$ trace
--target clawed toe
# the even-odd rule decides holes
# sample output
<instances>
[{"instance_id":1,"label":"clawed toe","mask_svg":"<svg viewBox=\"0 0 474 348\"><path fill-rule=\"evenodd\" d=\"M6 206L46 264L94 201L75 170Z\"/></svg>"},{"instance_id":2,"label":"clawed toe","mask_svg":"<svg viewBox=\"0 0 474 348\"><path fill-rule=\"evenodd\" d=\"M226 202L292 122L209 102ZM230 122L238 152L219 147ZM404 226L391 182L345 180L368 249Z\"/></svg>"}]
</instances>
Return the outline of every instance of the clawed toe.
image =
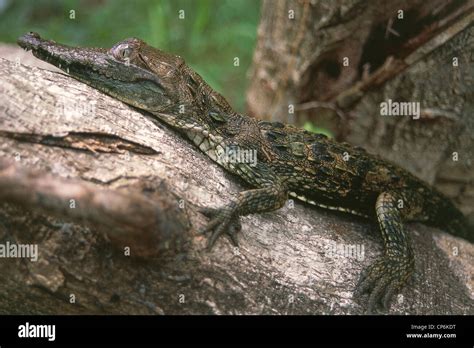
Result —
<instances>
[{"instance_id":1,"label":"clawed toe","mask_svg":"<svg viewBox=\"0 0 474 348\"><path fill-rule=\"evenodd\" d=\"M394 296L406 283L413 270L412 263L401 262L383 256L362 272L353 297L360 298L365 294L369 294L367 311L367 315L375 312L379 304L386 310L389 310L391 301Z\"/></svg>"},{"instance_id":2,"label":"clawed toe","mask_svg":"<svg viewBox=\"0 0 474 348\"><path fill-rule=\"evenodd\" d=\"M238 242L237 235L241 230L241 224L238 217L232 219L229 225L228 231L227 233L232 243L235 247L238 247L239 246Z\"/></svg>"},{"instance_id":3,"label":"clawed toe","mask_svg":"<svg viewBox=\"0 0 474 348\"><path fill-rule=\"evenodd\" d=\"M200 212L211 219L208 223L205 228L198 232L200 234L204 234L212 232L208 240L207 249L211 250L218 238L223 234L228 235L233 245L238 247L237 233L241 230L241 226L238 215L237 216L232 206L227 206L222 208L203 208L199 209Z\"/></svg>"}]
</instances>

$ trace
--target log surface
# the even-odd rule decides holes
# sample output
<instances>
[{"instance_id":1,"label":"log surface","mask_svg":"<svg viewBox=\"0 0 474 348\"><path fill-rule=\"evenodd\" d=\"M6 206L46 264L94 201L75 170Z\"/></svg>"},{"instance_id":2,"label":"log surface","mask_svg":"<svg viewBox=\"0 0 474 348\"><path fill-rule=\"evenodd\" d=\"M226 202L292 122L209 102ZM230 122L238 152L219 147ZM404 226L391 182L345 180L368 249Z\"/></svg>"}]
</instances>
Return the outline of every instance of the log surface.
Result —
<instances>
[{"instance_id":1,"label":"log surface","mask_svg":"<svg viewBox=\"0 0 474 348\"><path fill-rule=\"evenodd\" d=\"M0 242L38 243L39 259L36 263L26 259L0 259L0 313L19 314L106 314L362 314L365 308L353 300L352 293L361 270L371 263L381 253L381 239L376 228L365 221L291 202L277 212L243 217L239 248L234 248L226 238L220 238L211 252L205 250L205 238L195 233L206 224L206 219L196 211L199 206L218 206L227 202L246 186L212 162L187 141L153 118L60 73L35 68L0 59L0 157L14 161L17 166L68 180L75 180L107 190L131 190L137 182L149 181L154 191L162 185L174 196L189 225L183 232L184 247L154 257L140 258L125 255L124 251L113 246L104 233L64 216L53 216L35 209L28 209L4 200L0 205ZM412 237L416 258L416 274L392 306L390 314L474 314L473 262L474 245L420 224L409 224L407 228ZM343 257L328 252L333 245L363 247L363 258Z\"/></svg>"}]
</instances>

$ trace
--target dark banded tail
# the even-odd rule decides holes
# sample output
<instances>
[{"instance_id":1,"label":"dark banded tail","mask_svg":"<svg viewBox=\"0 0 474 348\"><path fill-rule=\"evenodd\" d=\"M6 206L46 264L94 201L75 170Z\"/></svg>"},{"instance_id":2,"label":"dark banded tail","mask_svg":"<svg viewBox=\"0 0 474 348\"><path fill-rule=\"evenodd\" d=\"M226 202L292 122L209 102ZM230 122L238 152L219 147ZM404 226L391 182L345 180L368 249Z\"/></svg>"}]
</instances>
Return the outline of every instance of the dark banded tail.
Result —
<instances>
[{"instance_id":1,"label":"dark banded tail","mask_svg":"<svg viewBox=\"0 0 474 348\"><path fill-rule=\"evenodd\" d=\"M437 207L431 211L433 211L431 219L432 224L440 228L450 234L467 240L474 244L474 226L468 220L454 205L448 198L443 196L442 199L437 202Z\"/></svg>"}]
</instances>

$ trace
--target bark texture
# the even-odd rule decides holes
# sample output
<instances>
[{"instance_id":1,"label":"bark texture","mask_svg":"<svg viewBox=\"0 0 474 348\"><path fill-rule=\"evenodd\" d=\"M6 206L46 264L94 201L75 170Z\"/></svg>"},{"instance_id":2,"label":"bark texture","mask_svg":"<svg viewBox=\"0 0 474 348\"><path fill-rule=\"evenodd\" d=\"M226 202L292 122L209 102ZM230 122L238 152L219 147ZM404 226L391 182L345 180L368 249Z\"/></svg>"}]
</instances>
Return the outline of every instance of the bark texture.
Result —
<instances>
[{"instance_id":1,"label":"bark texture","mask_svg":"<svg viewBox=\"0 0 474 348\"><path fill-rule=\"evenodd\" d=\"M436 187L453 199L465 214L474 216L474 91L473 53L474 49L474 3L470 1L367 1L363 0L315 1L281 0L276 5L271 1L264 1L247 100L250 114L258 117L300 124L310 121L317 126L330 129L336 138L365 148L395 162ZM420 119L414 119L409 116L381 116L381 103L390 100L400 102L420 102Z\"/></svg>"},{"instance_id":2,"label":"bark texture","mask_svg":"<svg viewBox=\"0 0 474 348\"><path fill-rule=\"evenodd\" d=\"M0 242L38 243L39 259L36 263L26 259L0 259L0 313L21 314L109 313L128 314L361 314L365 309L353 300L352 293L360 271L372 262L381 251L381 239L376 228L364 221L291 202L277 212L243 217L239 249L233 248L227 239L221 238L211 252L204 250L205 238L196 233L207 221L197 210L198 206L216 206L226 203L245 187L175 133L152 118L60 73L29 67L0 59L0 157L15 162L15 170L59 177L58 182L67 184L72 182L94 190L141 195L146 199L163 196L174 197L176 206L184 216L180 247L169 248L153 257L139 258L125 254L123 248L114 246L100 227L107 224L100 221L79 223L68 213L54 216L13 200L0 203ZM416 275L392 306L391 314L474 314L472 271L474 245L420 224L409 224L408 229L412 236L416 259ZM332 245L342 246L361 245L364 249L364 259L329 254ZM14 168L5 164L0 172L0 184L5 184L6 168ZM10 176L10 185L22 185L22 178Z\"/></svg>"}]
</instances>

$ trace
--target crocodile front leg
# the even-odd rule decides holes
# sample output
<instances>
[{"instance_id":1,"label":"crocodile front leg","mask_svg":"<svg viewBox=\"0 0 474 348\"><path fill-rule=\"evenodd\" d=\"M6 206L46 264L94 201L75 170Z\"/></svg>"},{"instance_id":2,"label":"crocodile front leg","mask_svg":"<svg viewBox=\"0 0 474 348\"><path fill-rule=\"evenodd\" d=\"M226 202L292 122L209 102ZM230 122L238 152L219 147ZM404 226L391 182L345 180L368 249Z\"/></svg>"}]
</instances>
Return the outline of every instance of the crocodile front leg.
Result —
<instances>
[{"instance_id":1,"label":"crocodile front leg","mask_svg":"<svg viewBox=\"0 0 474 348\"><path fill-rule=\"evenodd\" d=\"M225 233L229 236L234 245L237 245L236 233L240 230L239 216L255 213L267 212L279 209L285 204L288 194L287 187L277 180L264 183L261 188L244 191L240 192L236 200L220 208L205 208L200 211L208 216L212 217L207 226L200 233L204 233L213 231L208 241L208 249L212 247L219 236Z\"/></svg>"},{"instance_id":2,"label":"crocodile front leg","mask_svg":"<svg viewBox=\"0 0 474 348\"><path fill-rule=\"evenodd\" d=\"M370 266L362 272L360 279L355 292L355 298L365 293L369 293L368 309L368 313L372 313L380 301L384 308L388 310L391 299L406 283L414 270L414 259L413 252L410 245L410 241L402 223L402 215L397 207L398 195L393 192L384 192L378 196L376 203L376 215L378 220L384 243L384 254Z\"/></svg>"}]
</instances>

